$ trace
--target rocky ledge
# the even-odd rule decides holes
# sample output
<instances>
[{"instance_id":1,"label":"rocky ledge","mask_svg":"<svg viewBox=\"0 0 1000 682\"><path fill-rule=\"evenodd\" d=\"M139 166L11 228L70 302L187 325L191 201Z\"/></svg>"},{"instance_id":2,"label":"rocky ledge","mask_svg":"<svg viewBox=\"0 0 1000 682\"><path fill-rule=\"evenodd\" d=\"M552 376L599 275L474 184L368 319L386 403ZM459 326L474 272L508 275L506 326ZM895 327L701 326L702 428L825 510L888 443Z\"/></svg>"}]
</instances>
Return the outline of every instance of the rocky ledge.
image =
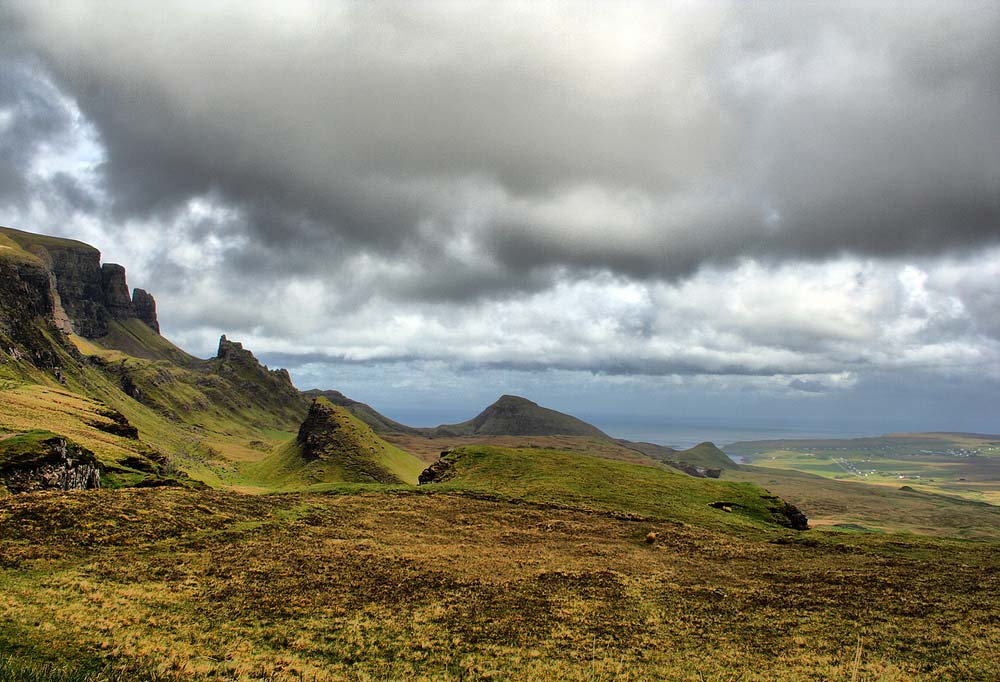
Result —
<instances>
[{"instance_id":1,"label":"rocky ledge","mask_svg":"<svg viewBox=\"0 0 1000 682\"><path fill-rule=\"evenodd\" d=\"M47 490L82 490L101 488L101 472L96 457L88 450L59 435L41 432L30 432L7 438L0 442L0 482L9 492L17 494Z\"/></svg>"}]
</instances>

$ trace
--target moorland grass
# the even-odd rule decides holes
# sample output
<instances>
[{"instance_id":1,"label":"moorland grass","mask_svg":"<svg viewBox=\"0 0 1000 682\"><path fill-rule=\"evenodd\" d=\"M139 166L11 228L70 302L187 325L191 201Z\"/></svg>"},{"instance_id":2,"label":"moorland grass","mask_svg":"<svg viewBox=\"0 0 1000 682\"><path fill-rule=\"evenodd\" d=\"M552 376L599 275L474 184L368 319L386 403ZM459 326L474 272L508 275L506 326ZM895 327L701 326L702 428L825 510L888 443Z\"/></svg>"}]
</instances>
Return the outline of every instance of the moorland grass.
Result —
<instances>
[{"instance_id":1,"label":"moorland grass","mask_svg":"<svg viewBox=\"0 0 1000 682\"><path fill-rule=\"evenodd\" d=\"M0 505L0 649L23 663L77 667L126 665L179 679L454 680L848 680L995 680L1000 672L997 592L1000 588L1000 545L913 536L799 533L779 529L751 534L631 517L450 494L383 493L371 485L365 493L253 495L161 489L42 494L5 498ZM643 541L650 530L660 534L655 545Z\"/></svg>"}]
</instances>

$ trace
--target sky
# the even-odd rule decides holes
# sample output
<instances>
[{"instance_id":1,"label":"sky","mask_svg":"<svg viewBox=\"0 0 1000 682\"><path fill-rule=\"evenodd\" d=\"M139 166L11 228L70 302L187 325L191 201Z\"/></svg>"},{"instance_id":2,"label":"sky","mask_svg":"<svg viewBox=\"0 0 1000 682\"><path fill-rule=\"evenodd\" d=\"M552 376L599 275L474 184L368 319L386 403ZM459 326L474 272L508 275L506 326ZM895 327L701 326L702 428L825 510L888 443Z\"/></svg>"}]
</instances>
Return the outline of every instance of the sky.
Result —
<instances>
[{"instance_id":1,"label":"sky","mask_svg":"<svg viewBox=\"0 0 1000 682\"><path fill-rule=\"evenodd\" d=\"M1000 3L987 2L307 2L28 2L0 1L0 224L87 241L127 268L130 283L156 295L163 334L197 356L212 356L221 333L242 342L271 367L286 366L299 388L334 388L417 424L468 418L504 392L607 422L627 418L718 425L768 423L860 434L907 430L1000 431Z\"/></svg>"}]
</instances>

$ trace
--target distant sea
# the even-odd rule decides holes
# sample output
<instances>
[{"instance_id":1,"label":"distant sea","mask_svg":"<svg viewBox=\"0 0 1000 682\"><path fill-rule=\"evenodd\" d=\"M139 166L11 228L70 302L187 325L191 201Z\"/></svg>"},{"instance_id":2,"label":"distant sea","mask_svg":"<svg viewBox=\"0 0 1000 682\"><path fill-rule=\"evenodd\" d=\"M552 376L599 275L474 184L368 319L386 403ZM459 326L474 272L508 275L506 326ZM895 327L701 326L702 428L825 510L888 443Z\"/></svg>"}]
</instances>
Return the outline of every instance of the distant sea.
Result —
<instances>
[{"instance_id":1,"label":"distant sea","mask_svg":"<svg viewBox=\"0 0 1000 682\"><path fill-rule=\"evenodd\" d=\"M613 437L636 441L645 441L681 449L690 447L709 440L720 447L734 442L758 440L824 438L849 438L882 435L875 432L858 432L825 424L792 423L783 420L751 419L746 420L695 418L677 418L608 414L578 413L574 415L596 426ZM455 423L468 419L468 415L460 416L451 411L428 408L398 408L386 411L387 416L410 426L435 426L445 423Z\"/></svg>"}]
</instances>

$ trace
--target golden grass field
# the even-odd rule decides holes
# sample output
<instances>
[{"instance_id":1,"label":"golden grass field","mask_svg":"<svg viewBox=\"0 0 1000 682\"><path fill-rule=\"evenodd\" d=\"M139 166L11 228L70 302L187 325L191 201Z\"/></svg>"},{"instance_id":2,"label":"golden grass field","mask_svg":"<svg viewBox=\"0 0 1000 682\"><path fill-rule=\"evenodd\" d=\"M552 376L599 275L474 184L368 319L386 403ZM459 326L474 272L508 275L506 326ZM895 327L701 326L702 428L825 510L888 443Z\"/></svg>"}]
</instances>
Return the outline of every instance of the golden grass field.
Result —
<instances>
[{"instance_id":1,"label":"golden grass field","mask_svg":"<svg viewBox=\"0 0 1000 682\"><path fill-rule=\"evenodd\" d=\"M762 530L737 535L662 520L625 518L564 508L402 490L330 495L245 496L232 493L158 489L39 494L6 499L0 510L0 646L18 660L59 661L106 671L121 666L163 679L459 680L463 679L582 680L996 680L1000 674L1000 613L1000 546L929 538ZM649 530L660 533L655 545L643 541Z\"/></svg>"}]
</instances>

